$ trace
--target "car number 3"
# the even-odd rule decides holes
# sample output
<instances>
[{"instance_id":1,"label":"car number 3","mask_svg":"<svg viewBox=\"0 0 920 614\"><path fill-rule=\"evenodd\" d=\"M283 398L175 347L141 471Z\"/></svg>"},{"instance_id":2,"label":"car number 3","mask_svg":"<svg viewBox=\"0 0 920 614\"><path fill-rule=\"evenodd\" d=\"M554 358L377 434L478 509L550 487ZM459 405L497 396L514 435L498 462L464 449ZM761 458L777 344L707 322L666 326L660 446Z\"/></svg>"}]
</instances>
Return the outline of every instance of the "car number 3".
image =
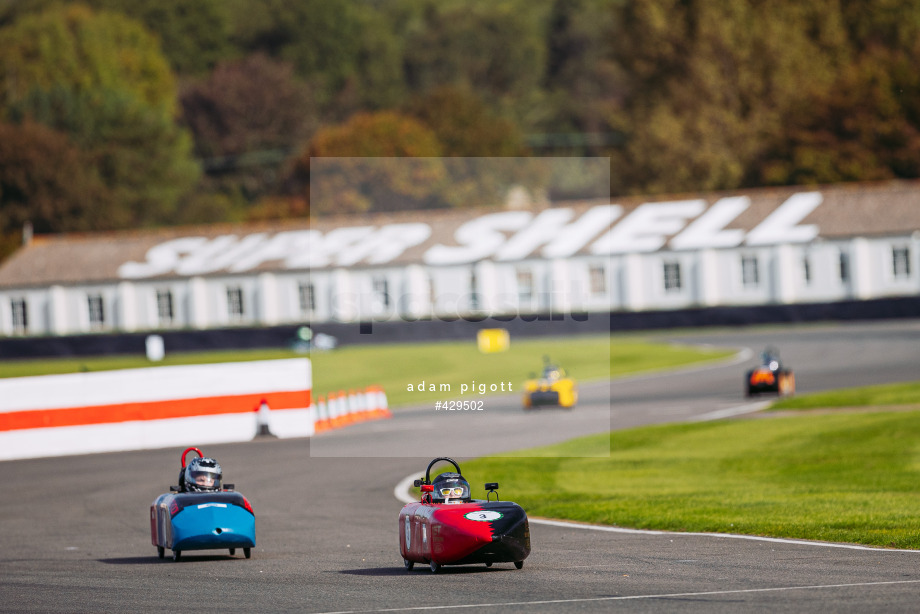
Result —
<instances>
[{"instance_id":1,"label":"car number 3","mask_svg":"<svg viewBox=\"0 0 920 614\"><path fill-rule=\"evenodd\" d=\"M476 512L468 512L464 517L469 520L484 522L497 520L503 516L500 512L492 511L478 511Z\"/></svg>"}]
</instances>

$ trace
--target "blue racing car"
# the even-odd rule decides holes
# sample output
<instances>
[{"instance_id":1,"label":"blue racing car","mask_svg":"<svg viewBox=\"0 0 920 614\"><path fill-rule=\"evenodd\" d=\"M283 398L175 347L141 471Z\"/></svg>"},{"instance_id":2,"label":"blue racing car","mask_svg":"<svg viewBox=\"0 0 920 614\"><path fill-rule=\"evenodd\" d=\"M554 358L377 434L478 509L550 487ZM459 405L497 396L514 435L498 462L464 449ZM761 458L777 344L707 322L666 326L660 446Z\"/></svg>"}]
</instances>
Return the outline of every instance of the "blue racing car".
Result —
<instances>
[{"instance_id":1,"label":"blue racing car","mask_svg":"<svg viewBox=\"0 0 920 614\"><path fill-rule=\"evenodd\" d=\"M255 545L255 521L254 512L249 502L241 493L234 492L232 484L222 484L222 472L219 464L212 458L204 457L198 448L187 448L182 455L178 486L170 486L170 492L157 496L150 508L151 540L160 558L164 558L166 548L170 549L174 560L179 561L184 551L226 549L234 556L237 548L241 548L245 557L250 558L252 549ZM186 456L191 451L197 452L198 457L193 459L186 465Z\"/></svg>"}]
</instances>

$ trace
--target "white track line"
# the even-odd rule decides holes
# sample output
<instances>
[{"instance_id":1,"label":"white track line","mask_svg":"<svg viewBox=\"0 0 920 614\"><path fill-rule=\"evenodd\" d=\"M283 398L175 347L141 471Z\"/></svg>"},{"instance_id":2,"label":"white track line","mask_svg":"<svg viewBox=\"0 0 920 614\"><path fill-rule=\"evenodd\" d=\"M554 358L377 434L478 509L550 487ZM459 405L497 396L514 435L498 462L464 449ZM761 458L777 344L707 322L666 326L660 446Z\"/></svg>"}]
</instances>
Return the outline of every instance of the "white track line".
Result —
<instances>
[{"instance_id":1,"label":"white track line","mask_svg":"<svg viewBox=\"0 0 920 614\"><path fill-rule=\"evenodd\" d=\"M680 367L659 370L643 373L630 374L609 378L610 382L638 381L657 378L664 376L681 375L694 372L728 367L748 361L754 354L752 349L747 347L741 347L733 357L727 359L707 362ZM672 343L671 345L682 347L701 347L705 349L724 349L724 347L708 344L686 344ZM602 379L588 383L596 383Z\"/></svg>"},{"instance_id":2,"label":"white track line","mask_svg":"<svg viewBox=\"0 0 920 614\"><path fill-rule=\"evenodd\" d=\"M913 550L875 547L852 544L778 538L725 533L697 532L678 532L632 529L600 525L585 524L539 518L529 518L529 523L568 528L573 528L626 534L663 535L695 537L708 537L746 540L820 547L837 548L878 552L891 552L920 554L920 550Z\"/></svg>"},{"instance_id":3,"label":"white track line","mask_svg":"<svg viewBox=\"0 0 920 614\"><path fill-rule=\"evenodd\" d=\"M756 412L769 407L772 401L759 401L738 406L713 411L690 418L687 422L697 422L717 420Z\"/></svg>"},{"instance_id":4,"label":"white track line","mask_svg":"<svg viewBox=\"0 0 920 614\"><path fill-rule=\"evenodd\" d=\"M588 598L581 598L511 602L484 603L431 606L433 605L367 610L354 610L319 613L322 614L367 614L377 612L389 612L481 608L507 606L519 606L622 601L633 600L668 599L694 597L739 595L772 592L780 592L880 586L885 586L920 583L920 580L904 580L900 581L887 581L816 585L745 589L656 594L650 595L634 595Z\"/></svg>"},{"instance_id":5,"label":"white track line","mask_svg":"<svg viewBox=\"0 0 920 614\"><path fill-rule=\"evenodd\" d=\"M416 501L416 499L408 494L409 489L413 484L415 479L418 479L418 473L413 473L399 482L394 489L394 495L396 499L405 504L411 503Z\"/></svg>"},{"instance_id":6,"label":"white track line","mask_svg":"<svg viewBox=\"0 0 920 614\"><path fill-rule=\"evenodd\" d=\"M913 550L875 547L852 544L756 536L726 533L696 532L675 532L624 528L620 527L573 522L532 517L528 519L530 523L563 528L625 534L648 535L667 535L683 537L703 537L746 540L807 546L881 552L920 554L920 550ZM394 489L394 495L396 499L405 504L418 501L409 494L409 488L418 477L418 473L413 473L399 482Z\"/></svg>"}]
</instances>

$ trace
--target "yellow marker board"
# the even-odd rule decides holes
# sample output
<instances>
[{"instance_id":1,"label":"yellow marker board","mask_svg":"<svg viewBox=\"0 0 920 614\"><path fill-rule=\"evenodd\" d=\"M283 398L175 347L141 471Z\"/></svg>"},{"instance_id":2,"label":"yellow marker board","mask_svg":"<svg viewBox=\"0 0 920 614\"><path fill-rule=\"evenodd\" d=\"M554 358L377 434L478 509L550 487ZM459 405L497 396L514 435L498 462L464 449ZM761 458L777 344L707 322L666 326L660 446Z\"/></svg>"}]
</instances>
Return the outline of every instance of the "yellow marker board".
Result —
<instances>
[{"instance_id":1,"label":"yellow marker board","mask_svg":"<svg viewBox=\"0 0 920 614\"><path fill-rule=\"evenodd\" d=\"M510 336L506 329L497 328L495 329L483 329L477 332L477 342L479 350L483 353L494 353L508 350L510 343Z\"/></svg>"}]
</instances>

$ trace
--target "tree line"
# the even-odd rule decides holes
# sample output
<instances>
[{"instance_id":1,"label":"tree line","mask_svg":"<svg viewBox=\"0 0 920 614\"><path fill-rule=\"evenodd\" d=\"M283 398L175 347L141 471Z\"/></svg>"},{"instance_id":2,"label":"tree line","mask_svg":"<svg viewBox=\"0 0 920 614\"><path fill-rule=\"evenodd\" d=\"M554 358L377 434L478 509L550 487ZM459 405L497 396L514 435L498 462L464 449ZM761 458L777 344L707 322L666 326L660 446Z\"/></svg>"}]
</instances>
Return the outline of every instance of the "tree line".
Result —
<instances>
[{"instance_id":1,"label":"tree line","mask_svg":"<svg viewBox=\"0 0 920 614\"><path fill-rule=\"evenodd\" d=\"M666 193L920 177L920 14L920 4L909 0L750 0L744 3L691 0L136 0L0 0L0 257L13 251L26 221L40 234L361 212L396 202L420 207L467 206L477 199L419 193L410 168L383 167L364 192L350 185L344 196L310 203L311 158L368 157L422 158L596 156L608 157L611 195ZM443 171L425 164L413 168L427 178ZM547 189L578 192L564 180ZM523 181L541 182L541 173L525 172ZM327 187L343 180L326 173Z\"/></svg>"}]
</instances>

